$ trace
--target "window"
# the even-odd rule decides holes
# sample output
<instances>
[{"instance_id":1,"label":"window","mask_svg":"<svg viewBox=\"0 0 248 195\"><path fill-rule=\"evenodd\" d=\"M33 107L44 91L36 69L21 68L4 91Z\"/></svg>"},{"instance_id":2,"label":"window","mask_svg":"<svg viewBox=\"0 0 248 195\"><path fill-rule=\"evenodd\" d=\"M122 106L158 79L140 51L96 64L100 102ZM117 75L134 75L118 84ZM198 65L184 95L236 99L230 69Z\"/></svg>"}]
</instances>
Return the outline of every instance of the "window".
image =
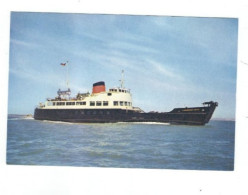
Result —
<instances>
[{"instance_id":1,"label":"window","mask_svg":"<svg viewBox=\"0 0 248 195\"><path fill-rule=\"evenodd\" d=\"M57 102L57 106L61 106L65 105L65 102Z\"/></svg>"},{"instance_id":2,"label":"window","mask_svg":"<svg viewBox=\"0 0 248 195\"><path fill-rule=\"evenodd\" d=\"M50 101L48 101L47 104L47 106L52 106L54 104Z\"/></svg>"},{"instance_id":3,"label":"window","mask_svg":"<svg viewBox=\"0 0 248 195\"><path fill-rule=\"evenodd\" d=\"M127 106L127 102L125 102L125 106Z\"/></svg>"},{"instance_id":4,"label":"window","mask_svg":"<svg viewBox=\"0 0 248 195\"><path fill-rule=\"evenodd\" d=\"M114 106L118 106L118 101L115 101L113 102Z\"/></svg>"},{"instance_id":5,"label":"window","mask_svg":"<svg viewBox=\"0 0 248 195\"><path fill-rule=\"evenodd\" d=\"M102 104L102 102L101 101L97 101L96 104L96 106L101 106Z\"/></svg>"},{"instance_id":6,"label":"window","mask_svg":"<svg viewBox=\"0 0 248 195\"><path fill-rule=\"evenodd\" d=\"M56 102L53 102L53 106L57 105L56 104Z\"/></svg>"},{"instance_id":7,"label":"window","mask_svg":"<svg viewBox=\"0 0 248 195\"><path fill-rule=\"evenodd\" d=\"M108 101L103 101L103 106L108 106Z\"/></svg>"},{"instance_id":8,"label":"window","mask_svg":"<svg viewBox=\"0 0 248 195\"><path fill-rule=\"evenodd\" d=\"M95 101L90 101L90 106L95 106Z\"/></svg>"},{"instance_id":9,"label":"window","mask_svg":"<svg viewBox=\"0 0 248 195\"><path fill-rule=\"evenodd\" d=\"M75 105L75 102L66 102L66 105Z\"/></svg>"},{"instance_id":10,"label":"window","mask_svg":"<svg viewBox=\"0 0 248 195\"><path fill-rule=\"evenodd\" d=\"M110 96L113 94L111 93L106 94L109 96Z\"/></svg>"},{"instance_id":11,"label":"window","mask_svg":"<svg viewBox=\"0 0 248 195\"><path fill-rule=\"evenodd\" d=\"M120 101L120 106L123 106L123 101Z\"/></svg>"},{"instance_id":12,"label":"window","mask_svg":"<svg viewBox=\"0 0 248 195\"><path fill-rule=\"evenodd\" d=\"M86 105L86 104L85 100L84 102L76 102L76 105Z\"/></svg>"}]
</instances>

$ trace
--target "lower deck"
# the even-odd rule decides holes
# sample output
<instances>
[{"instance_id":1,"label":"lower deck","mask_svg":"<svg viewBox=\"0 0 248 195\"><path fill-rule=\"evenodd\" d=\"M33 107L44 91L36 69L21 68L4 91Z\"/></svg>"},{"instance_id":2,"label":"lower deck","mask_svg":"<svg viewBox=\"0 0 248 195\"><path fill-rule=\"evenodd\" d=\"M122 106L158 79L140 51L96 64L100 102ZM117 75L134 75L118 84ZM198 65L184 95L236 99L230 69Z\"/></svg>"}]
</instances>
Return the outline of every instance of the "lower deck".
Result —
<instances>
[{"instance_id":1,"label":"lower deck","mask_svg":"<svg viewBox=\"0 0 248 195\"><path fill-rule=\"evenodd\" d=\"M115 109L43 109L37 108L35 109L34 118L37 120L66 121L64 122L90 123L103 123L126 122L160 122L176 124L203 125L209 121L211 117L214 110L211 110L210 107L206 107L202 108L203 107L193 108L193 111L186 111L182 109L177 109L170 112L159 113L155 112L147 113L140 113L133 110Z\"/></svg>"}]
</instances>

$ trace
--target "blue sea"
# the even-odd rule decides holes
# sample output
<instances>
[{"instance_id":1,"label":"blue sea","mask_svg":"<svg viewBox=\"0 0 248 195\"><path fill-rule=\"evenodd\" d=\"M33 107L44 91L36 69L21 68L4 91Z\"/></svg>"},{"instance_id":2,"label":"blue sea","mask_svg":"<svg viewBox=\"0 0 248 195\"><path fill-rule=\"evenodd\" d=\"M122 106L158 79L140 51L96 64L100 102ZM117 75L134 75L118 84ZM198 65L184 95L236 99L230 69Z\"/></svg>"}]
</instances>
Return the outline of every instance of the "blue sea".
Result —
<instances>
[{"instance_id":1,"label":"blue sea","mask_svg":"<svg viewBox=\"0 0 248 195\"><path fill-rule=\"evenodd\" d=\"M167 124L151 123L121 123L99 124L80 124L60 122L42 121L37 121L31 118L26 118L22 116L9 115L8 119L7 140L7 164L18 165L37 165L60 166L100 167L164 169L209 170L226 170L230 171L234 169L234 153L235 121L210 121L206 126L180 126Z\"/></svg>"}]
</instances>

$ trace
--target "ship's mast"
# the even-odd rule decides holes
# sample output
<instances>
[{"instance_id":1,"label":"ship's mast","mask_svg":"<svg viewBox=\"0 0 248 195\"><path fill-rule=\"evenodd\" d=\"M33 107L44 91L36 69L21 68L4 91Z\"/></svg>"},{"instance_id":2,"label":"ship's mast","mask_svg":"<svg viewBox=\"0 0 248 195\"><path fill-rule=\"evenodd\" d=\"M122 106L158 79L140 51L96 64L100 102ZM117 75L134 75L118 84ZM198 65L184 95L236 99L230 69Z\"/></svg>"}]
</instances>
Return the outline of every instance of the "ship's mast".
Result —
<instances>
[{"instance_id":1,"label":"ship's mast","mask_svg":"<svg viewBox=\"0 0 248 195\"><path fill-rule=\"evenodd\" d=\"M69 90L69 61L64 62L66 63L62 63L59 65L66 66L66 76L65 74L66 80L66 86Z\"/></svg>"},{"instance_id":2,"label":"ship's mast","mask_svg":"<svg viewBox=\"0 0 248 195\"><path fill-rule=\"evenodd\" d=\"M59 96L59 98L66 98L66 97L70 98L71 90L70 92L69 83L69 61L64 62L66 63L62 63L59 65L66 66L66 84L67 90L63 91L60 90L60 88L57 92L57 93Z\"/></svg>"},{"instance_id":3,"label":"ship's mast","mask_svg":"<svg viewBox=\"0 0 248 195\"><path fill-rule=\"evenodd\" d=\"M121 83L121 88L124 88L124 70L122 70L122 77L120 81Z\"/></svg>"},{"instance_id":4,"label":"ship's mast","mask_svg":"<svg viewBox=\"0 0 248 195\"><path fill-rule=\"evenodd\" d=\"M66 75L66 85L69 90L69 61L66 62L67 69L66 72L67 70Z\"/></svg>"}]
</instances>

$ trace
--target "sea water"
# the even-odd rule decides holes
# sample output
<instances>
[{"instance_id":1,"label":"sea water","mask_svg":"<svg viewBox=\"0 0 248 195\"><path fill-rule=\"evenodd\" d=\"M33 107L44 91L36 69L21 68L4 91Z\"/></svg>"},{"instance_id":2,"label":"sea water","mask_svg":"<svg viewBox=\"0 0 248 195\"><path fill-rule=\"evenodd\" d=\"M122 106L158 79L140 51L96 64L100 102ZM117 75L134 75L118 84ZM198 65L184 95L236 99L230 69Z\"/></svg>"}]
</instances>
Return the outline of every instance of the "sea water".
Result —
<instances>
[{"instance_id":1,"label":"sea water","mask_svg":"<svg viewBox=\"0 0 248 195\"><path fill-rule=\"evenodd\" d=\"M173 125L160 123L117 123L95 124L83 124L60 122L40 121L20 116L9 116L7 128L7 164L24 165L74 166L87 167L112 167L127 168L172 169L205 170L234 170L234 151L235 121L211 121L204 126L193 126Z\"/></svg>"}]
</instances>

